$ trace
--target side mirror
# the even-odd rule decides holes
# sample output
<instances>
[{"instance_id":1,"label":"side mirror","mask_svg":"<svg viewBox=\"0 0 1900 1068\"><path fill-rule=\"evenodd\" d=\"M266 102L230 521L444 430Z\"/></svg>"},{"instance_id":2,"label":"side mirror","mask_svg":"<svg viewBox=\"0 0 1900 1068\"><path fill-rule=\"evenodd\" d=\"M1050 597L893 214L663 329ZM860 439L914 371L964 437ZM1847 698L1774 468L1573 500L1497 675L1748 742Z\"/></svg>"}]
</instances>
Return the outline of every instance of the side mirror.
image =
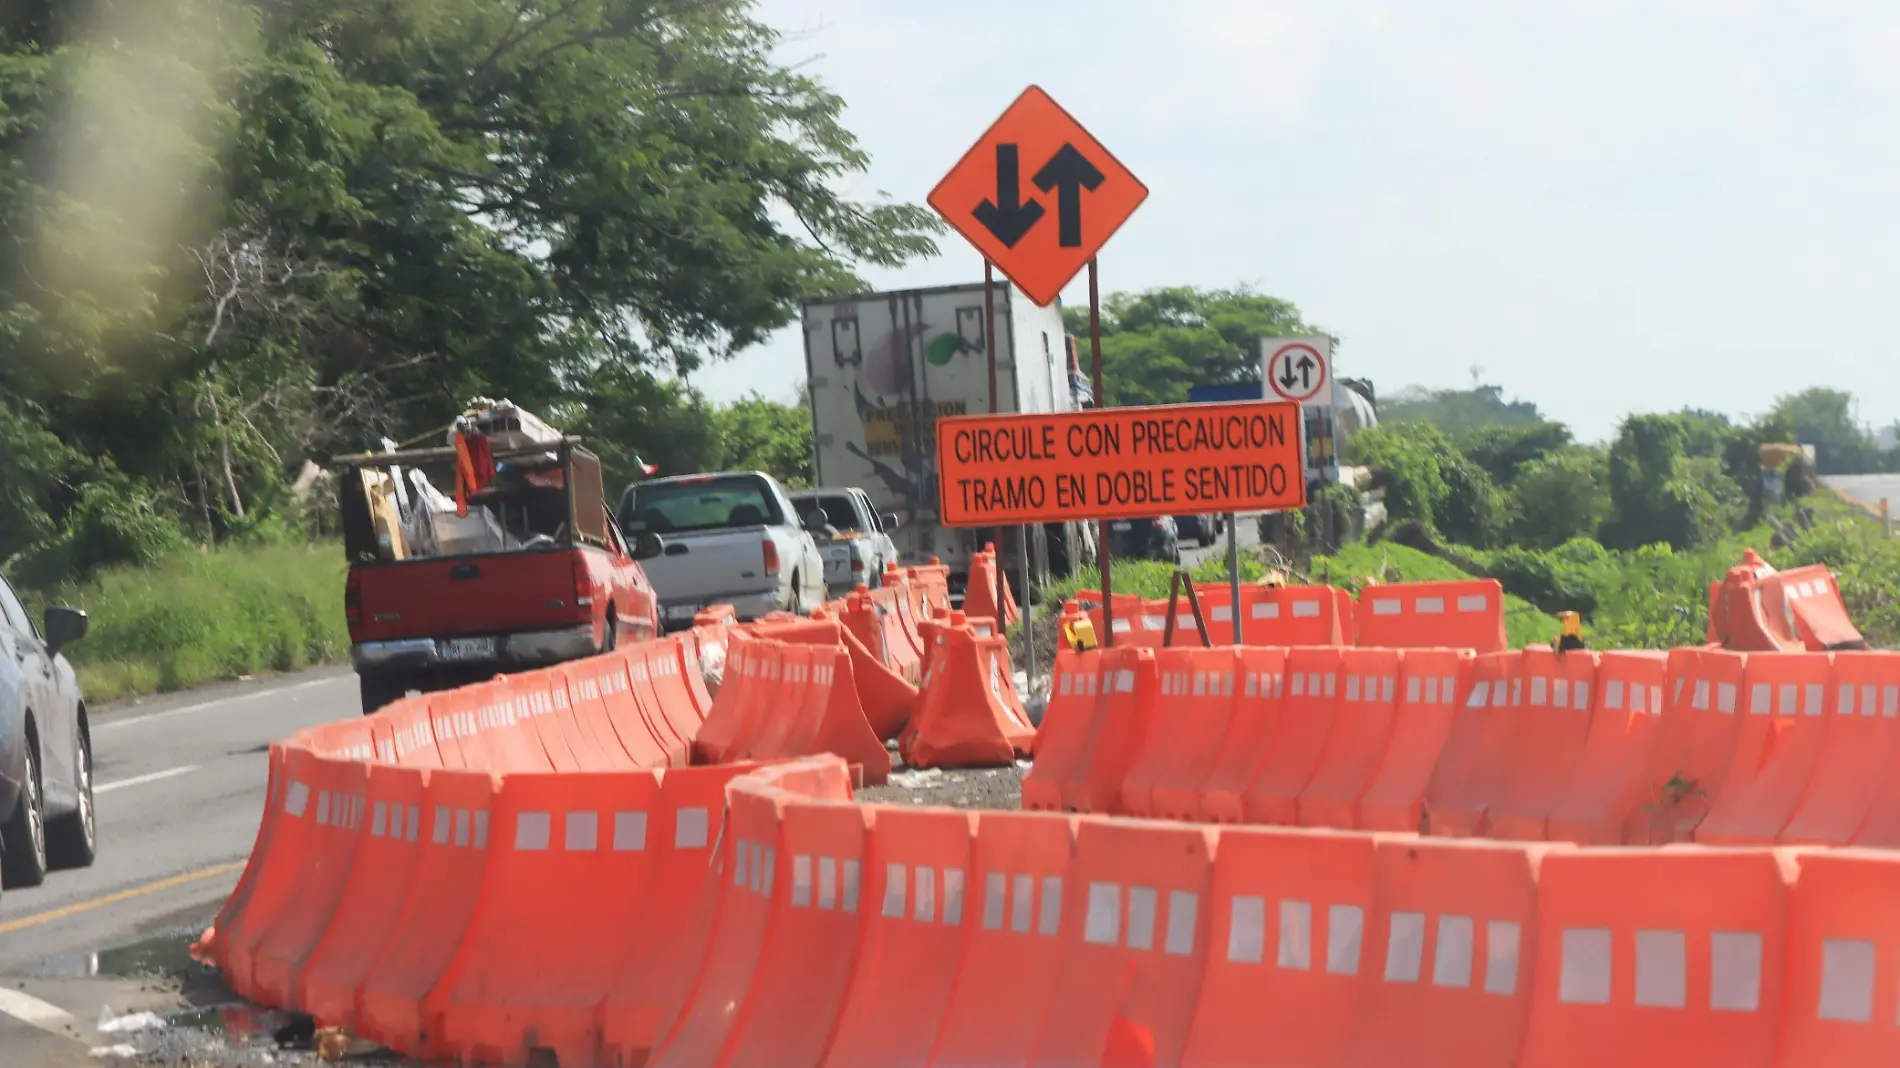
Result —
<instances>
[{"instance_id":1,"label":"side mirror","mask_svg":"<svg viewBox=\"0 0 1900 1068\"><path fill-rule=\"evenodd\" d=\"M89 630L89 619L86 612L69 607L53 607L46 611L44 622L47 645L50 653L55 655L63 648L82 639Z\"/></svg>"},{"instance_id":2,"label":"side mirror","mask_svg":"<svg viewBox=\"0 0 1900 1068\"><path fill-rule=\"evenodd\" d=\"M657 534L647 531L641 533L634 541L632 556L635 560L646 560L656 558L664 553L664 542Z\"/></svg>"},{"instance_id":3,"label":"side mirror","mask_svg":"<svg viewBox=\"0 0 1900 1068\"><path fill-rule=\"evenodd\" d=\"M882 531L887 532L898 529L900 525L900 521L898 517L895 513L884 513L879 516Z\"/></svg>"}]
</instances>

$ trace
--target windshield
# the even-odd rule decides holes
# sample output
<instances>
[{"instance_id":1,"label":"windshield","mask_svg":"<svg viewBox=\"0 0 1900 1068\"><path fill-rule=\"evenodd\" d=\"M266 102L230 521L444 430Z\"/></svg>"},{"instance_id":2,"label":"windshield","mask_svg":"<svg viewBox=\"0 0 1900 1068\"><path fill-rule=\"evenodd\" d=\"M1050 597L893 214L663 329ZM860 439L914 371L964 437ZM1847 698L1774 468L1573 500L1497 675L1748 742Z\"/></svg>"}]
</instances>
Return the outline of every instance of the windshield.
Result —
<instances>
[{"instance_id":1,"label":"windshield","mask_svg":"<svg viewBox=\"0 0 1900 1068\"><path fill-rule=\"evenodd\" d=\"M757 476L741 475L672 482L646 483L630 487L621 505L620 524L632 537L647 531L660 535L727 528L782 524L785 520L767 483Z\"/></svg>"},{"instance_id":2,"label":"windshield","mask_svg":"<svg viewBox=\"0 0 1900 1068\"><path fill-rule=\"evenodd\" d=\"M829 525L840 531L854 530L858 528L857 511L849 497L842 495L826 495L828 496L794 498L795 507L802 513L808 512L815 507L822 510Z\"/></svg>"}]
</instances>

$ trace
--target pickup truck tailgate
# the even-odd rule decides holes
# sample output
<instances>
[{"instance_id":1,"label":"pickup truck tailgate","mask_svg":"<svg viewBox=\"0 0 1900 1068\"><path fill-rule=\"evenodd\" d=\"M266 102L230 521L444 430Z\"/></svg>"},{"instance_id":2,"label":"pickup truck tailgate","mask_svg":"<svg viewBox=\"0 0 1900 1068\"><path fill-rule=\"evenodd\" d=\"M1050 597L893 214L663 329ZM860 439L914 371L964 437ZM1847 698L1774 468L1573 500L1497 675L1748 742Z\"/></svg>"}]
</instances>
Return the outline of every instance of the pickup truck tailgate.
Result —
<instances>
[{"instance_id":1,"label":"pickup truck tailgate","mask_svg":"<svg viewBox=\"0 0 1900 1068\"><path fill-rule=\"evenodd\" d=\"M396 562L357 567L362 622L353 637L357 641L383 641L425 635L436 637L495 634L576 626L591 620L591 608L576 604L575 553L567 551L546 551Z\"/></svg>"},{"instance_id":2,"label":"pickup truck tailgate","mask_svg":"<svg viewBox=\"0 0 1900 1068\"><path fill-rule=\"evenodd\" d=\"M824 563L824 576L827 587L832 590L852 588L860 578L851 571L852 553L852 543L848 538L819 544L818 548Z\"/></svg>"},{"instance_id":3,"label":"pickup truck tailgate","mask_svg":"<svg viewBox=\"0 0 1900 1068\"><path fill-rule=\"evenodd\" d=\"M766 570L764 548L766 533L764 526L688 533L669 533L662 535L666 547L660 556L644 561L645 571L659 598L665 622L688 620L697 608L772 590L779 584L777 574Z\"/></svg>"}]
</instances>

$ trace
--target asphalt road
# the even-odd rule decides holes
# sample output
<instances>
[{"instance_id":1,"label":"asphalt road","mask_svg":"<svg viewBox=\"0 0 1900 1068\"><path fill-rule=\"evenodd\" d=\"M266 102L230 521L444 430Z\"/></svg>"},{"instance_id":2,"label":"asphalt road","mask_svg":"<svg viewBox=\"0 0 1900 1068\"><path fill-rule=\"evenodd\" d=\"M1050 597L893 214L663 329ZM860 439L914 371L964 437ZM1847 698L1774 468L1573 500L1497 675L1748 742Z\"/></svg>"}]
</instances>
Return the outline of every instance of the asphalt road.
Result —
<instances>
[{"instance_id":1,"label":"asphalt road","mask_svg":"<svg viewBox=\"0 0 1900 1068\"><path fill-rule=\"evenodd\" d=\"M1822 476L1820 480L1823 484L1838 491L1873 512L1877 514L1883 500L1890 502L1890 508L1900 511L1900 475L1888 474L1870 474L1866 475L1842 475Z\"/></svg>"},{"instance_id":2,"label":"asphalt road","mask_svg":"<svg viewBox=\"0 0 1900 1068\"><path fill-rule=\"evenodd\" d=\"M99 974L98 952L127 944L157 930L207 922L236 883L255 837L267 779L267 746L300 728L360 714L354 675L333 669L297 676L234 684L102 710L92 717L100 855L90 869L53 873L42 887L0 894L0 1062L12 1064L100 1063L87 1057L90 1046L113 1044L93 1031L101 1005L127 1012L153 993L134 981Z\"/></svg>"}]
</instances>

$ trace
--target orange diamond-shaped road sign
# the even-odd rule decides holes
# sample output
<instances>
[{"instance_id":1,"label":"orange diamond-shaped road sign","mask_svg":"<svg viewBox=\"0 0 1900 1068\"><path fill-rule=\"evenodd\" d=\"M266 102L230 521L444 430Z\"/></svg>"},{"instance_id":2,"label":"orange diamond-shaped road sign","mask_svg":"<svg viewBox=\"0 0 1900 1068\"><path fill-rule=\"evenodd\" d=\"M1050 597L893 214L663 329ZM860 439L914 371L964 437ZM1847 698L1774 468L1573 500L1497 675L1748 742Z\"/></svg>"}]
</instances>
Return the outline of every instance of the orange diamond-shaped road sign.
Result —
<instances>
[{"instance_id":1,"label":"orange diamond-shaped road sign","mask_svg":"<svg viewBox=\"0 0 1900 1068\"><path fill-rule=\"evenodd\" d=\"M928 203L1034 301L1048 306L1146 198L1149 190L1075 119L1038 86L1026 89L929 194Z\"/></svg>"}]
</instances>

